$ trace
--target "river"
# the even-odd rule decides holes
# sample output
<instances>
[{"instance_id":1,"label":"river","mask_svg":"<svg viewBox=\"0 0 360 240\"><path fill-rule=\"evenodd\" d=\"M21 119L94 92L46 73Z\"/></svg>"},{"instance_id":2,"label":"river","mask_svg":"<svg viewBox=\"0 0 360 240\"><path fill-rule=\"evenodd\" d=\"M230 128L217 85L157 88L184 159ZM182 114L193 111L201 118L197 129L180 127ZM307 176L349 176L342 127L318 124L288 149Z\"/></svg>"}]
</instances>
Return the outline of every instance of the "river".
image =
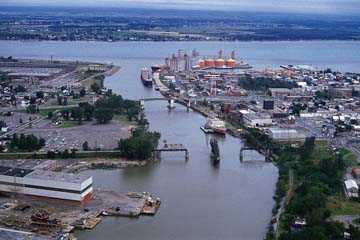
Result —
<instances>
[{"instance_id":1,"label":"river","mask_svg":"<svg viewBox=\"0 0 360 240\"><path fill-rule=\"evenodd\" d=\"M89 171L94 177L95 187L111 189L122 192L133 191L149 191L161 197L162 204L156 217L141 217L137 219L117 218L105 218L95 230L78 233L79 239L157 239L161 240L214 239L233 239L254 240L263 238L271 215L271 210L274 203L272 199L278 174L275 166L269 163L242 163L238 160L241 141L228 135L223 139L218 139L221 155L221 163L219 168L214 168L210 165L208 140L198 127L206 120L198 114L188 111L179 105L169 113L164 102L152 102L145 105L146 115L150 123L151 129L161 132L162 138L173 143L183 143L190 150L190 160L185 162L182 154L164 154L162 162L142 168L132 168L121 170L99 170ZM139 79L139 72L141 67L163 62L164 58L180 48L190 51L195 47L202 55L215 54L221 48L228 54L232 49L237 51L238 57L243 57L256 68L273 67L283 64L306 64L321 68L328 67L342 71L360 71L360 44L356 42L328 41L296 42L174 42L119 42L115 43L93 42L68 42L0 41L0 55L31 58L42 58L49 59L52 54L54 59L83 60L109 63L111 62L122 67L121 71L105 80L105 85L125 97L133 99L156 96L160 94L143 87Z\"/></svg>"}]
</instances>

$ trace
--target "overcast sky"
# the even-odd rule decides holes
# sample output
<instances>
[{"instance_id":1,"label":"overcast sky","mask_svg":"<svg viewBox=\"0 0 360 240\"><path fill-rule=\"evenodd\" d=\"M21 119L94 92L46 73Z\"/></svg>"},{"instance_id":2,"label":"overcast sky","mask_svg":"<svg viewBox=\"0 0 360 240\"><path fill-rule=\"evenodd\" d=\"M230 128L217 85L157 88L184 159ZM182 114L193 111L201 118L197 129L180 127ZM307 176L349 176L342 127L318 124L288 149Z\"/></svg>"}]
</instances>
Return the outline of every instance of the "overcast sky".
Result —
<instances>
[{"instance_id":1,"label":"overcast sky","mask_svg":"<svg viewBox=\"0 0 360 240\"><path fill-rule=\"evenodd\" d=\"M359 13L360 16L360 0L224 0L145 0L0 0L0 5L14 5L27 6L31 5L66 6L85 6L120 7L128 6L133 7L175 8L197 9L242 10L246 11L287 12L293 12L326 13Z\"/></svg>"}]
</instances>

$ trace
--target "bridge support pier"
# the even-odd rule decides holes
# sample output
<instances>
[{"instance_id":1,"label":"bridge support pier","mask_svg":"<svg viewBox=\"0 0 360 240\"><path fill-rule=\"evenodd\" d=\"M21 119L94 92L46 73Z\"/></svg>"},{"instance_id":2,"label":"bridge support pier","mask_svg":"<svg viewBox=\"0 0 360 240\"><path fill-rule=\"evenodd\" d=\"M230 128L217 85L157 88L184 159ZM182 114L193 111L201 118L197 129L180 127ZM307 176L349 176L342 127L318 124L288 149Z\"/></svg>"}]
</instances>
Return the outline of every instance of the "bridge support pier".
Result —
<instances>
[{"instance_id":1,"label":"bridge support pier","mask_svg":"<svg viewBox=\"0 0 360 240\"><path fill-rule=\"evenodd\" d=\"M144 108L145 101L144 100L140 100L140 105L141 109L145 109Z\"/></svg>"},{"instance_id":2,"label":"bridge support pier","mask_svg":"<svg viewBox=\"0 0 360 240\"><path fill-rule=\"evenodd\" d=\"M168 102L168 107L169 109L173 109L175 107L174 104L174 99L169 99Z\"/></svg>"},{"instance_id":3,"label":"bridge support pier","mask_svg":"<svg viewBox=\"0 0 360 240\"><path fill-rule=\"evenodd\" d=\"M191 107L191 103L190 98L187 103L187 111L189 111Z\"/></svg>"},{"instance_id":4,"label":"bridge support pier","mask_svg":"<svg viewBox=\"0 0 360 240\"><path fill-rule=\"evenodd\" d=\"M185 152L185 160L188 161L189 159L189 153L187 149Z\"/></svg>"}]
</instances>

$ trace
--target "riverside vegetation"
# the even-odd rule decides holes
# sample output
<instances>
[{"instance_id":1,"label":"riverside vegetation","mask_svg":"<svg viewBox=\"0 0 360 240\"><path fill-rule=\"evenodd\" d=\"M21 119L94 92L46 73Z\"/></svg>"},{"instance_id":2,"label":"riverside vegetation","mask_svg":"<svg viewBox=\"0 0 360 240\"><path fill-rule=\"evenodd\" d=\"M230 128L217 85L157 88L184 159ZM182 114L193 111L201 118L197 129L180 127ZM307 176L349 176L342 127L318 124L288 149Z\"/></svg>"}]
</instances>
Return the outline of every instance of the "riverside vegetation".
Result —
<instances>
[{"instance_id":1,"label":"riverside vegetation","mask_svg":"<svg viewBox=\"0 0 360 240\"><path fill-rule=\"evenodd\" d=\"M314 137L308 138L302 146L296 147L286 144L279 144L274 142L266 135L258 129L247 129L245 136L247 144L258 149L269 149L279 169L279 177L274 198L276 202L273 212L275 216L280 209L281 205L281 201L285 198L285 208L281 215L279 225L279 239L284 240L313 240L344 239L344 231L351 233L351 239L360 239L360 230L352 225L347 229L342 223L330 221L331 210L328 203L333 196L342 195L342 185L343 177L346 167L352 165L344 156L345 150L334 151L324 142L316 142ZM297 218L302 218L306 220L307 225L299 230L293 230L291 226ZM266 238L267 240L276 239L274 229L270 226ZM289 180L289 174L291 170L293 180L290 184Z\"/></svg>"},{"instance_id":2,"label":"riverside vegetation","mask_svg":"<svg viewBox=\"0 0 360 240\"><path fill-rule=\"evenodd\" d=\"M132 160L146 160L150 159L159 142L161 135L157 132L152 132L148 130L148 122L140 106L139 102L131 100L123 99L122 96L114 94L110 90L93 104L86 102L80 102L78 106L65 108L46 110L46 113L41 113L49 119L56 123L60 118L63 124L58 126L62 127L66 126L73 127L83 124L84 121L92 121L94 118L98 124L107 124L116 116L126 119L129 123L134 123L137 127L133 129L130 137L126 139L120 139L118 142L118 147L109 151L102 151L100 155L104 157L123 157ZM31 134L29 135L21 134L19 138L15 133L7 145L8 149L10 153L19 153L28 152L28 155L18 155L22 157L37 158L71 158L94 157L100 157L96 151L100 149L90 149L88 142L82 143L82 152L78 152L78 149L66 149L62 152L49 151L43 154L34 152L41 149L45 144L45 139L37 137ZM13 154L11 157L18 157ZM4 157L7 153L2 153ZM37 112L40 112L37 107Z\"/></svg>"}]
</instances>

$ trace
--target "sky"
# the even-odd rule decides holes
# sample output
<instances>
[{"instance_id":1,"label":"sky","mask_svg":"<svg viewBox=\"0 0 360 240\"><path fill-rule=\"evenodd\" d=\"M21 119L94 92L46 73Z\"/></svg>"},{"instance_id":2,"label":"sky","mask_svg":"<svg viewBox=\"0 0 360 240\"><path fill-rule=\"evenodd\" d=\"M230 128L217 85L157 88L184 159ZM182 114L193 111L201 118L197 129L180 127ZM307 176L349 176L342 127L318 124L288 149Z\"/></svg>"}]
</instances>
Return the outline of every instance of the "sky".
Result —
<instances>
[{"instance_id":1,"label":"sky","mask_svg":"<svg viewBox=\"0 0 360 240\"><path fill-rule=\"evenodd\" d=\"M356 14L360 14L360 0L224 0L144 0L0 0L0 6L10 5L23 6L72 6L77 7L81 6L102 7L140 7L178 9L192 9L196 10L200 9L219 10L233 10L250 11L273 12L286 12L307 13L311 13Z\"/></svg>"}]
</instances>

